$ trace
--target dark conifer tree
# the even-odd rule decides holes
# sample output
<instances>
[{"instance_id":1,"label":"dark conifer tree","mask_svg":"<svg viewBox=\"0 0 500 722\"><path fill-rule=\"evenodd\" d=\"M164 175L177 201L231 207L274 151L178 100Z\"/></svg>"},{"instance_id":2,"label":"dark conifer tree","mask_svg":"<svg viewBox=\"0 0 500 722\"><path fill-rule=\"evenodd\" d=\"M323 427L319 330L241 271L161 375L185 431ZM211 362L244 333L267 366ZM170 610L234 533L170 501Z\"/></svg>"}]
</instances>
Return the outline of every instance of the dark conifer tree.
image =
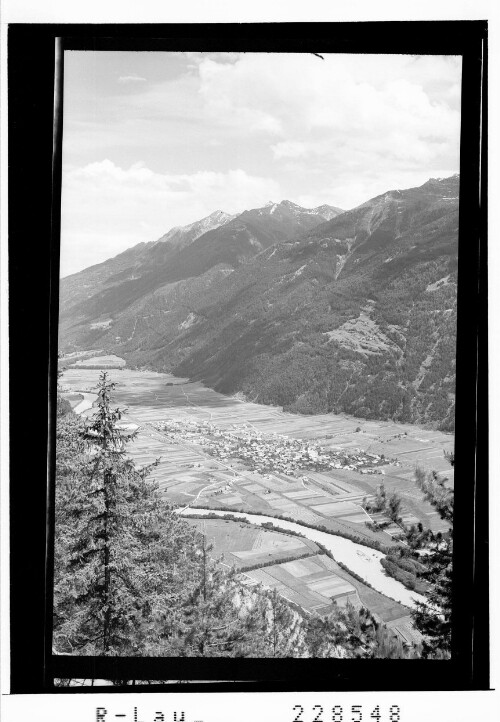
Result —
<instances>
[{"instance_id":1,"label":"dark conifer tree","mask_svg":"<svg viewBox=\"0 0 500 722\"><path fill-rule=\"evenodd\" d=\"M439 513L441 517L451 525L446 533L436 533L428 532L425 537L425 547L426 555L421 558L426 568L423 576L430 584L426 602L417 604L416 610L412 614L415 626L424 636L423 657L449 656L451 649L452 578L453 566L453 541L454 495L453 490L445 486L444 479L440 479L434 472L426 475L420 468L416 470L416 481L424 496ZM450 463L453 463L453 457L449 457Z\"/></svg>"},{"instance_id":2,"label":"dark conifer tree","mask_svg":"<svg viewBox=\"0 0 500 722\"><path fill-rule=\"evenodd\" d=\"M98 383L97 412L86 425L76 416L58 427L58 466L56 484L56 553L54 620L54 644L57 652L110 655L158 654L158 631L168 635L175 622L175 612L189 592L190 573L196 566L197 547L193 531L160 497L156 486L148 477L151 468L137 469L124 452L127 440L116 426L122 412L110 408L110 396L114 386L103 372Z\"/></svg>"},{"instance_id":3,"label":"dark conifer tree","mask_svg":"<svg viewBox=\"0 0 500 722\"><path fill-rule=\"evenodd\" d=\"M307 631L307 641L309 656L314 657L345 658L389 658L402 659L411 657L415 653L413 649L405 647L392 631L383 625L378 623L370 612L365 607L358 610L348 601L345 606L336 606L330 615L324 618L312 617L308 620Z\"/></svg>"},{"instance_id":4,"label":"dark conifer tree","mask_svg":"<svg viewBox=\"0 0 500 722\"><path fill-rule=\"evenodd\" d=\"M306 623L302 615L291 607L274 588L267 596L269 604L266 616L267 625L268 657L301 657L306 655L305 632Z\"/></svg>"},{"instance_id":5,"label":"dark conifer tree","mask_svg":"<svg viewBox=\"0 0 500 722\"><path fill-rule=\"evenodd\" d=\"M179 611L176 637L170 640L169 653L173 655L212 657L226 656L239 657L253 656L257 657L266 656L264 642L266 623L267 597L262 593L248 589L240 582L236 569L226 570L220 562L212 557L212 548L203 533L198 535L197 565L191 590Z\"/></svg>"}]
</instances>

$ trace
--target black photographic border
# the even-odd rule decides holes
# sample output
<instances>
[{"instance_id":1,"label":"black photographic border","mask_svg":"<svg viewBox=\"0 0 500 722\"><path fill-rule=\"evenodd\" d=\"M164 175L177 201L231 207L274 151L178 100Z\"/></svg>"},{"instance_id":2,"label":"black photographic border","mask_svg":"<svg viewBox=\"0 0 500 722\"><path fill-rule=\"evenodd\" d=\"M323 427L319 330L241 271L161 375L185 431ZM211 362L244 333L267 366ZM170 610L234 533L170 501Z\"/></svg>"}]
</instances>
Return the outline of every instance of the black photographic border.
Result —
<instances>
[{"instance_id":1,"label":"black photographic border","mask_svg":"<svg viewBox=\"0 0 500 722\"><path fill-rule=\"evenodd\" d=\"M103 692L104 687L53 688L53 677L136 679L135 687L108 687L105 692L168 692L455 690L489 689L488 524L487 247L487 21L481 21L396 22L106 25L11 24L8 29L9 211L10 517L10 579L11 693ZM55 402L57 358L62 110L60 92L56 92L56 113L54 117L54 90L62 80L60 59L65 49L82 50L304 52L329 53L454 54L463 57L459 229L456 447L455 557L452 660L446 661L406 660L369 660L75 657L51 654ZM193 679L192 685L140 686L139 679Z\"/></svg>"}]
</instances>

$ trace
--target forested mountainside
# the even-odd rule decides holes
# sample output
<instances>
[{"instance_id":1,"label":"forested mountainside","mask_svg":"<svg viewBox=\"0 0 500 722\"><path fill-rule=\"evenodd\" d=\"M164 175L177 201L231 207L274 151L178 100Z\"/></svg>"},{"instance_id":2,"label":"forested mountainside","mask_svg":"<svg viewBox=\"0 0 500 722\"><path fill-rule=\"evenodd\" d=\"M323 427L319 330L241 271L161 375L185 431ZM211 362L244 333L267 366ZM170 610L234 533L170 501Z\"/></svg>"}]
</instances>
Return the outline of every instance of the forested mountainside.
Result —
<instances>
[{"instance_id":1,"label":"forested mountainside","mask_svg":"<svg viewBox=\"0 0 500 722\"><path fill-rule=\"evenodd\" d=\"M175 227L157 241L149 244L142 243L105 262L63 279L61 283L61 298L65 300L61 318L63 325L74 325L76 321L86 321L106 313L119 313L136 301L168 283L200 276L220 263L234 268L276 242L294 237L341 212L342 210L326 205L313 209L304 209L288 201L278 204L268 203L265 207L244 212L235 218L219 210L202 220L182 228ZM85 329L77 328L77 337Z\"/></svg>"},{"instance_id":2,"label":"forested mountainside","mask_svg":"<svg viewBox=\"0 0 500 722\"><path fill-rule=\"evenodd\" d=\"M453 429L455 380L456 300L459 175L444 179L432 179L417 188L390 191L318 225L322 218L286 202L251 211L203 235L152 268L152 260L121 271L94 287L87 288L88 297L84 301L78 285L90 269L63 281L61 289L61 351L98 348L126 357L131 365L146 366L202 380L223 393L243 392L250 399L302 413L345 412L366 418L392 419L414 423L431 423L446 431Z\"/></svg>"},{"instance_id":3,"label":"forested mountainside","mask_svg":"<svg viewBox=\"0 0 500 722\"><path fill-rule=\"evenodd\" d=\"M152 268L159 261L164 260L205 233L218 227L229 221L235 217L219 210L202 219L185 227L176 226L172 228L157 241L149 243L141 243L104 262L62 279L61 284L61 294L68 306L72 307L85 301L103 289L107 290L121 284L124 279L132 280L136 276L140 276L148 267Z\"/></svg>"}]
</instances>

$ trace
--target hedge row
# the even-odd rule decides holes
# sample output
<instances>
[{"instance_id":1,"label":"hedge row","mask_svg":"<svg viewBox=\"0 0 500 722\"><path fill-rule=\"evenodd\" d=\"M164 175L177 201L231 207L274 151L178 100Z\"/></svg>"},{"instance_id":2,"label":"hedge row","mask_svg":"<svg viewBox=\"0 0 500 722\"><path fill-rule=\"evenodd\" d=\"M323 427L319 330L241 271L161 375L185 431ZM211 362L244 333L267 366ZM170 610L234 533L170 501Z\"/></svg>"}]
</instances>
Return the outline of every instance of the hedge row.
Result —
<instances>
[{"instance_id":1,"label":"hedge row","mask_svg":"<svg viewBox=\"0 0 500 722\"><path fill-rule=\"evenodd\" d=\"M296 560L308 558L317 555L317 553L309 550L308 552L303 553L299 555L291 555L278 559L273 559L263 563L255 564L248 566L239 568L238 571L245 572L250 571L255 569L259 569L274 565L282 564Z\"/></svg>"}]
</instances>

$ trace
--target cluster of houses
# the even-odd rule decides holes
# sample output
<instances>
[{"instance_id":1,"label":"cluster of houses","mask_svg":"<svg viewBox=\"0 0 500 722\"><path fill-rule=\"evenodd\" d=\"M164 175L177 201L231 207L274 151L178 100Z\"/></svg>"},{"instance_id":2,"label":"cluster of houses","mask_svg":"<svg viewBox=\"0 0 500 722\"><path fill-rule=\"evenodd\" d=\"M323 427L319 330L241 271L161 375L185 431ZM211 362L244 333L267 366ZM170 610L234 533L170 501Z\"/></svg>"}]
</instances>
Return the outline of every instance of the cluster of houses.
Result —
<instances>
[{"instance_id":1,"label":"cluster of houses","mask_svg":"<svg viewBox=\"0 0 500 722\"><path fill-rule=\"evenodd\" d=\"M217 489L216 491L212 492L212 495L215 496L222 494L230 490L232 486L233 482L229 481L225 486Z\"/></svg>"},{"instance_id":2,"label":"cluster of houses","mask_svg":"<svg viewBox=\"0 0 500 722\"><path fill-rule=\"evenodd\" d=\"M157 430L167 433L172 440L184 440L203 446L209 454L223 461L233 458L237 458L245 462L254 470L262 472L271 471L295 476L302 469L321 471L340 468L365 473L381 473L377 466L387 463L382 456L358 450L343 451L324 449L314 442L291 439L285 436L276 434L264 435L254 428L244 427L235 432L220 428L207 421L179 421L169 420L155 423Z\"/></svg>"}]
</instances>

